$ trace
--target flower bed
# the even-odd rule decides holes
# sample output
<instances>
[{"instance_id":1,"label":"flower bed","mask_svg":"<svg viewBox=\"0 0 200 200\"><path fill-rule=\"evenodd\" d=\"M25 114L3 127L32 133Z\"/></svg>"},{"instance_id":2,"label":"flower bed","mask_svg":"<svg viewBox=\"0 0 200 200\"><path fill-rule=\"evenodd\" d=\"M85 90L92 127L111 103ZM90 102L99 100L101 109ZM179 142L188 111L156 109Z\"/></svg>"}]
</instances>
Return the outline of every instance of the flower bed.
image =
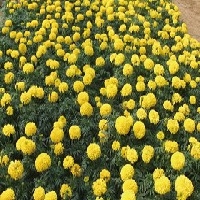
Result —
<instances>
[{"instance_id":1,"label":"flower bed","mask_svg":"<svg viewBox=\"0 0 200 200\"><path fill-rule=\"evenodd\" d=\"M5 13L6 20L0 34L0 126L0 145L1 155L0 164L1 184L0 190L1 194L0 199L41 200L72 199L102 200L117 199L125 200L160 199L200 199L200 193L200 106L200 73L199 69L200 59L200 43L188 35L186 25L178 20L180 13L177 7L168 0L138 0L134 1L118 0L97 0L41 1L31 1L21 0L20 2L8 1L6 6Z\"/></svg>"}]
</instances>

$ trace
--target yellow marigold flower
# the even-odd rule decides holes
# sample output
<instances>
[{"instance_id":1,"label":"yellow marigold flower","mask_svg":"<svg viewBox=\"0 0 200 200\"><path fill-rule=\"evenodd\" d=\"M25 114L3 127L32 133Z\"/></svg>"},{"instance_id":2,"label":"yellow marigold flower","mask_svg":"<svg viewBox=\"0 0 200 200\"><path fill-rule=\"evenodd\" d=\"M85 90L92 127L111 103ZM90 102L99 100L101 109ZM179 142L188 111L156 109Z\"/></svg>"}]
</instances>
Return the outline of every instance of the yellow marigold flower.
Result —
<instances>
[{"instance_id":1,"label":"yellow marigold flower","mask_svg":"<svg viewBox=\"0 0 200 200\"><path fill-rule=\"evenodd\" d=\"M184 167L185 163L185 158L184 154L178 151L174 153L173 153L171 157L171 164L172 168L176 170L180 170Z\"/></svg>"},{"instance_id":2,"label":"yellow marigold flower","mask_svg":"<svg viewBox=\"0 0 200 200\"><path fill-rule=\"evenodd\" d=\"M63 165L64 169L70 169L74 164L74 158L73 157L68 155L68 156L65 157L63 161Z\"/></svg>"},{"instance_id":3,"label":"yellow marigold flower","mask_svg":"<svg viewBox=\"0 0 200 200\"><path fill-rule=\"evenodd\" d=\"M120 172L120 176L123 182L124 181L125 181L129 179L132 179L133 175L134 175L135 171L132 165L130 164L126 164L121 168Z\"/></svg>"},{"instance_id":4,"label":"yellow marigold flower","mask_svg":"<svg viewBox=\"0 0 200 200\"><path fill-rule=\"evenodd\" d=\"M174 108L172 104L169 100L165 100L163 104L164 109L166 110L173 111Z\"/></svg>"},{"instance_id":5,"label":"yellow marigold flower","mask_svg":"<svg viewBox=\"0 0 200 200\"><path fill-rule=\"evenodd\" d=\"M64 151L64 148L63 143L60 142L54 145L54 151L55 155L62 155Z\"/></svg>"},{"instance_id":6,"label":"yellow marigold flower","mask_svg":"<svg viewBox=\"0 0 200 200\"><path fill-rule=\"evenodd\" d=\"M190 104L194 105L195 103L196 105L196 97L194 96L190 96Z\"/></svg>"},{"instance_id":7,"label":"yellow marigold flower","mask_svg":"<svg viewBox=\"0 0 200 200\"><path fill-rule=\"evenodd\" d=\"M139 120L141 120L146 119L147 115L146 110L143 108L139 108L136 113L137 116Z\"/></svg>"},{"instance_id":8,"label":"yellow marigold flower","mask_svg":"<svg viewBox=\"0 0 200 200\"><path fill-rule=\"evenodd\" d=\"M34 72L34 65L30 63L26 63L22 68L23 68L23 72L27 74Z\"/></svg>"},{"instance_id":9,"label":"yellow marigold flower","mask_svg":"<svg viewBox=\"0 0 200 200\"><path fill-rule=\"evenodd\" d=\"M150 108L155 106L157 102L157 100L154 94L152 93L148 93L148 94L142 97L141 99L141 103L140 103L143 108L150 109Z\"/></svg>"},{"instance_id":10,"label":"yellow marigold flower","mask_svg":"<svg viewBox=\"0 0 200 200\"><path fill-rule=\"evenodd\" d=\"M15 200L15 193L13 189L12 188L8 188L2 192L0 196L1 199L8 200Z\"/></svg>"},{"instance_id":11,"label":"yellow marigold flower","mask_svg":"<svg viewBox=\"0 0 200 200\"><path fill-rule=\"evenodd\" d=\"M99 67L101 67L105 65L105 60L102 56L97 58L96 57L95 65Z\"/></svg>"},{"instance_id":12,"label":"yellow marigold flower","mask_svg":"<svg viewBox=\"0 0 200 200\"><path fill-rule=\"evenodd\" d=\"M173 104L178 103L180 103L183 99L179 93L174 93L172 96L172 102Z\"/></svg>"},{"instance_id":13,"label":"yellow marigold flower","mask_svg":"<svg viewBox=\"0 0 200 200\"><path fill-rule=\"evenodd\" d=\"M118 66L122 65L125 59L125 58L124 54L120 53L116 55L114 62L115 65Z\"/></svg>"},{"instance_id":14,"label":"yellow marigold flower","mask_svg":"<svg viewBox=\"0 0 200 200\"><path fill-rule=\"evenodd\" d=\"M12 106L8 106L6 110L6 114L10 116L13 115L13 111L14 113L13 108Z\"/></svg>"},{"instance_id":15,"label":"yellow marigold flower","mask_svg":"<svg viewBox=\"0 0 200 200\"><path fill-rule=\"evenodd\" d=\"M44 200L45 196L45 191L43 187L40 186L34 189L33 198L35 200Z\"/></svg>"},{"instance_id":16,"label":"yellow marigold flower","mask_svg":"<svg viewBox=\"0 0 200 200\"><path fill-rule=\"evenodd\" d=\"M5 70L9 70L13 69L13 63L8 61L9 62L5 62L4 64L4 68Z\"/></svg>"},{"instance_id":17,"label":"yellow marigold flower","mask_svg":"<svg viewBox=\"0 0 200 200\"><path fill-rule=\"evenodd\" d=\"M154 81L150 80L149 79L148 84L149 89L154 90L156 89L156 83Z\"/></svg>"},{"instance_id":18,"label":"yellow marigold flower","mask_svg":"<svg viewBox=\"0 0 200 200\"><path fill-rule=\"evenodd\" d=\"M53 91L49 94L48 99L49 101L53 103L57 102L59 98L58 93L54 91Z\"/></svg>"},{"instance_id":19,"label":"yellow marigold flower","mask_svg":"<svg viewBox=\"0 0 200 200\"><path fill-rule=\"evenodd\" d=\"M66 93L64 92L68 91L68 84L65 82L61 82L58 87L59 92L62 93Z\"/></svg>"},{"instance_id":20,"label":"yellow marigold flower","mask_svg":"<svg viewBox=\"0 0 200 200\"><path fill-rule=\"evenodd\" d=\"M137 151L133 148L127 148L126 155L126 159L133 164L134 163L138 161L138 155Z\"/></svg>"},{"instance_id":21,"label":"yellow marigold flower","mask_svg":"<svg viewBox=\"0 0 200 200\"><path fill-rule=\"evenodd\" d=\"M89 159L93 161L97 159L101 156L101 149L99 145L95 143L91 143L87 148L87 155Z\"/></svg>"},{"instance_id":22,"label":"yellow marigold flower","mask_svg":"<svg viewBox=\"0 0 200 200\"><path fill-rule=\"evenodd\" d=\"M74 91L78 93L83 91L84 90L84 86L83 82L79 81L75 81L73 84L73 87Z\"/></svg>"},{"instance_id":23,"label":"yellow marigold flower","mask_svg":"<svg viewBox=\"0 0 200 200\"><path fill-rule=\"evenodd\" d=\"M55 191L49 191L51 192L47 192L45 195L45 196L44 200L57 200L57 195Z\"/></svg>"},{"instance_id":24,"label":"yellow marigold flower","mask_svg":"<svg viewBox=\"0 0 200 200\"><path fill-rule=\"evenodd\" d=\"M194 159L199 160L200 158L200 142L194 142L196 143L192 144L192 147L190 153L192 157L193 155Z\"/></svg>"},{"instance_id":25,"label":"yellow marigold flower","mask_svg":"<svg viewBox=\"0 0 200 200\"><path fill-rule=\"evenodd\" d=\"M122 51L124 47L124 41L123 43L122 39L119 38L115 40L114 43L114 49L117 51Z\"/></svg>"},{"instance_id":26,"label":"yellow marigold flower","mask_svg":"<svg viewBox=\"0 0 200 200\"><path fill-rule=\"evenodd\" d=\"M131 99L127 101L126 104L126 108L131 110L135 108L135 101L132 99Z\"/></svg>"},{"instance_id":27,"label":"yellow marigold flower","mask_svg":"<svg viewBox=\"0 0 200 200\"><path fill-rule=\"evenodd\" d=\"M163 66L159 64L155 64L154 69L154 74L157 75L163 75L164 73L164 67Z\"/></svg>"},{"instance_id":28,"label":"yellow marigold flower","mask_svg":"<svg viewBox=\"0 0 200 200\"><path fill-rule=\"evenodd\" d=\"M181 175L177 177L175 181L175 190L177 194L177 198L180 199L186 199L190 196L191 196L194 190L194 188L193 184L189 178L184 175Z\"/></svg>"},{"instance_id":29,"label":"yellow marigold flower","mask_svg":"<svg viewBox=\"0 0 200 200\"><path fill-rule=\"evenodd\" d=\"M90 85L92 83L93 79L91 74L85 74L83 77L83 81L84 85Z\"/></svg>"},{"instance_id":30,"label":"yellow marigold flower","mask_svg":"<svg viewBox=\"0 0 200 200\"><path fill-rule=\"evenodd\" d=\"M12 72L9 72L5 74L4 77L4 82L7 84L13 83L12 82L15 76Z\"/></svg>"},{"instance_id":31,"label":"yellow marigold flower","mask_svg":"<svg viewBox=\"0 0 200 200\"><path fill-rule=\"evenodd\" d=\"M31 93L29 92L24 92L20 95L20 99L21 103L25 104L25 105L29 103L30 103L31 99Z\"/></svg>"},{"instance_id":32,"label":"yellow marigold flower","mask_svg":"<svg viewBox=\"0 0 200 200\"><path fill-rule=\"evenodd\" d=\"M156 168L153 173L152 176L153 174L153 180L155 181L163 176L165 176L164 170L159 168Z\"/></svg>"},{"instance_id":33,"label":"yellow marigold flower","mask_svg":"<svg viewBox=\"0 0 200 200\"><path fill-rule=\"evenodd\" d=\"M64 199L68 197L71 197L72 195L72 191L71 187L67 184L62 184L60 190L60 196Z\"/></svg>"},{"instance_id":34,"label":"yellow marigold flower","mask_svg":"<svg viewBox=\"0 0 200 200\"><path fill-rule=\"evenodd\" d=\"M89 45L86 45L84 49L84 51L85 55L92 56L94 53L93 47Z\"/></svg>"},{"instance_id":35,"label":"yellow marigold flower","mask_svg":"<svg viewBox=\"0 0 200 200\"><path fill-rule=\"evenodd\" d=\"M161 75L157 75L155 78L155 80L154 80L157 86L160 87L166 86L168 83L166 79L162 76Z\"/></svg>"},{"instance_id":36,"label":"yellow marigold flower","mask_svg":"<svg viewBox=\"0 0 200 200\"><path fill-rule=\"evenodd\" d=\"M125 76L129 76L133 74L133 66L129 64L125 64L123 67L123 75Z\"/></svg>"},{"instance_id":37,"label":"yellow marigold flower","mask_svg":"<svg viewBox=\"0 0 200 200\"><path fill-rule=\"evenodd\" d=\"M144 162L145 163L149 163L153 157L154 155L155 150L154 149L153 147L149 145L145 145L143 149L142 150L142 159Z\"/></svg>"},{"instance_id":38,"label":"yellow marigold flower","mask_svg":"<svg viewBox=\"0 0 200 200\"><path fill-rule=\"evenodd\" d=\"M159 113L157 112L153 109L151 109L148 116L149 116L149 119L150 123L157 124L158 124L160 117L159 118Z\"/></svg>"},{"instance_id":39,"label":"yellow marigold flower","mask_svg":"<svg viewBox=\"0 0 200 200\"><path fill-rule=\"evenodd\" d=\"M43 153L39 154L35 160L35 167L37 171L37 172L41 172L45 171L50 168L51 164L51 157L46 153Z\"/></svg>"},{"instance_id":40,"label":"yellow marigold flower","mask_svg":"<svg viewBox=\"0 0 200 200\"><path fill-rule=\"evenodd\" d=\"M145 125L142 121L136 121L133 126L133 130L134 134L137 139L142 139L145 135L146 130Z\"/></svg>"},{"instance_id":41,"label":"yellow marigold flower","mask_svg":"<svg viewBox=\"0 0 200 200\"><path fill-rule=\"evenodd\" d=\"M163 140L165 137L165 135L163 131L159 131L156 135L157 139L159 140Z\"/></svg>"},{"instance_id":42,"label":"yellow marigold flower","mask_svg":"<svg viewBox=\"0 0 200 200\"><path fill-rule=\"evenodd\" d=\"M11 161L8 167L8 173L11 177L12 179L17 180L21 179L23 175L24 169L22 162L18 160L14 160L16 161Z\"/></svg>"},{"instance_id":43,"label":"yellow marigold flower","mask_svg":"<svg viewBox=\"0 0 200 200\"><path fill-rule=\"evenodd\" d=\"M30 139L27 139L23 136L19 138L16 143L16 148L17 150L21 150L24 154L26 154L30 155L35 152L36 148L36 146L35 142Z\"/></svg>"},{"instance_id":44,"label":"yellow marigold flower","mask_svg":"<svg viewBox=\"0 0 200 200\"><path fill-rule=\"evenodd\" d=\"M11 27L12 25L12 20L8 19L4 22L4 25L7 27Z\"/></svg>"},{"instance_id":45,"label":"yellow marigold flower","mask_svg":"<svg viewBox=\"0 0 200 200\"><path fill-rule=\"evenodd\" d=\"M37 130L36 124L33 122L28 122L25 127L25 134L28 136L32 136L36 134Z\"/></svg>"},{"instance_id":46,"label":"yellow marigold flower","mask_svg":"<svg viewBox=\"0 0 200 200\"><path fill-rule=\"evenodd\" d=\"M167 62L169 69L170 74L174 74L178 72L179 68L179 63L178 65L177 61L173 60L169 60L169 62Z\"/></svg>"},{"instance_id":47,"label":"yellow marigold flower","mask_svg":"<svg viewBox=\"0 0 200 200\"><path fill-rule=\"evenodd\" d=\"M118 141L113 141L112 146L112 150L116 151L120 150L120 142Z\"/></svg>"},{"instance_id":48,"label":"yellow marigold flower","mask_svg":"<svg viewBox=\"0 0 200 200\"><path fill-rule=\"evenodd\" d=\"M5 156L0 156L0 164L3 165L7 165L10 159L9 159L8 155L3 155Z\"/></svg>"},{"instance_id":49,"label":"yellow marigold flower","mask_svg":"<svg viewBox=\"0 0 200 200\"><path fill-rule=\"evenodd\" d=\"M64 133L63 129L62 129L58 127L54 127L50 134L50 138L53 143L58 143L62 141L64 137Z\"/></svg>"},{"instance_id":50,"label":"yellow marigold flower","mask_svg":"<svg viewBox=\"0 0 200 200\"><path fill-rule=\"evenodd\" d=\"M111 176L110 172L106 169L102 169L104 170L101 170L100 175L100 179L102 179L106 181L107 183L109 181Z\"/></svg>"},{"instance_id":51,"label":"yellow marigold flower","mask_svg":"<svg viewBox=\"0 0 200 200\"><path fill-rule=\"evenodd\" d=\"M170 132L172 134L176 134L178 132L179 128L179 124L177 120L173 119L169 119L167 122L167 128Z\"/></svg>"},{"instance_id":52,"label":"yellow marigold flower","mask_svg":"<svg viewBox=\"0 0 200 200\"><path fill-rule=\"evenodd\" d=\"M136 181L132 179L128 179L126 180L125 180L122 186L123 193L124 192L128 191L126 190L130 190L133 191L136 195L138 191L138 186Z\"/></svg>"},{"instance_id":53,"label":"yellow marigold flower","mask_svg":"<svg viewBox=\"0 0 200 200\"><path fill-rule=\"evenodd\" d=\"M100 178L101 179L97 179L94 183L93 181L92 187L94 195L99 197L106 193L107 189L106 181Z\"/></svg>"},{"instance_id":54,"label":"yellow marigold flower","mask_svg":"<svg viewBox=\"0 0 200 200\"><path fill-rule=\"evenodd\" d=\"M136 197L134 191L130 190L127 190L121 194L121 199L119 200L136 200Z\"/></svg>"},{"instance_id":55,"label":"yellow marigold flower","mask_svg":"<svg viewBox=\"0 0 200 200\"><path fill-rule=\"evenodd\" d=\"M83 116L87 116L88 117L92 115L93 113L93 108L90 103L86 102L82 104L80 108L80 114Z\"/></svg>"},{"instance_id":56,"label":"yellow marigold flower","mask_svg":"<svg viewBox=\"0 0 200 200\"><path fill-rule=\"evenodd\" d=\"M129 121L128 119L127 121L127 117L123 116L119 116L116 120L115 123L115 127L117 131L118 134L123 135L127 135L129 133L131 125Z\"/></svg>"},{"instance_id":57,"label":"yellow marigold flower","mask_svg":"<svg viewBox=\"0 0 200 200\"><path fill-rule=\"evenodd\" d=\"M178 143L175 141L167 140L166 142L165 140L164 147L165 151L169 153L174 153L178 151L179 149Z\"/></svg>"},{"instance_id":58,"label":"yellow marigold flower","mask_svg":"<svg viewBox=\"0 0 200 200\"><path fill-rule=\"evenodd\" d=\"M188 118L184 120L184 124L183 124L185 131L190 132L188 133L193 133L195 130L195 121L193 119L189 118Z\"/></svg>"},{"instance_id":59,"label":"yellow marigold flower","mask_svg":"<svg viewBox=\"0 0 200 200\"><path fill-rule=\"evenodd\" d=\"M9 136L15 134L15 130L14 126L10 124L7 124L3 126L2 131L5 136Z\"/></svg>"},{"instance_id":60,"label":"yellow marigold flower","mask_svg":"<svg viewBox=\"0 0 200 200\"><path fill-rule=\"evenodd\" d=\"M27 51L27 48L25 44L24 43L20 43L19 45L19 49L18 47L20 53L23 55L25 55Z\"/></svg>"},{"instance_id":61,"label":"yellow marigold flower","mask_svg":"<svg viewBox=\"0 0 200 200\"><path fill-rule=\"evenodd\" d=\"M116 95L118 91L118 89L116 85L117 84L108 84L110 85L106 86L106 96L109 98L114 98Z\"/></svg>"},{"instance_id":62,"label":"yellow marigold flower","mask_svg":"<svg viewBox=\"0 0 200 200\"><path fill-rule=\"evenodd\" d=\"M100 115L104 117L107 116L109 116L111 114L112 110L112 109L111 105L106 103L107 104L102 104L100 108Z\"/></svg>"},{"instance_id":63,"label":"yellow marigold flower","mask_svg":"<svg viewBox=\"0 0 200 200\"><path fill-rule=\"evenodd\" d=\"M70 172L71 172L73 176L80 177L82 173L82 170L80 166L81 165L75 164L70 168Z\"/></svg>"},{"instance_id":64,"label":"yellow marigold flower","mask_svg":"<svg viewBox=\"0 0 200 200\"><path fill-rule=\"evenodd\" d=\"M137 81L136 86L135 85L136 89L137 92L141 92L145 91L145 86L146 88L144 81Z\"/></svg>"},{"instance_id":65,"label":"yellow marigold flower","mask_svg":"<svg viewBox=\"0 0 200 200\"><path fill-rule=\"evenodd\" d=\"M148 58L144 61L144 65L145 69L150 70L154 68L154 61L152 59Z\"/></svg>"},{"instance_id":66,"label":"yellow marigold flower","mask_svg":"<svg viewBox=\"0 0 200 200\"><path fill-rule=\"evenodd\" d=\"M80 92L77 97L77 102L78 100L79 105L83 105L84 103L89 101L89 97L88 93L84 91L85 92Z\"/></svg>"},{"instance_id":67,"label":"yellow marigold flower","mask_svg":"<svg viewBox=\"0 0 200 200\"><path fill-rule=\"evenodd\" d=\"M132 91L132 87L131 84L126 83L123 87L121 91L121 94L124 98L124 96L128 96L131 95Z\"/></svg>"},{"instance_id":68,"label":"yellow marigold flower","mask_svg":"<svg viewBox=\"0 0 200 200\"><path fill-rule=\"evenodd\" d=\"M99 121L99 129L102 130L106 131L108 128L108 121L104 119L103 119Z\"/></svg>"},{"instance_id":69,"label":"yellow marigold flower","mask_svg":"<svg viewBox=\"0 0 200 200\"><path fill-rule=\"evenodd\" d=\"M165 176L161 176L160 178L155 179L154 186L155 192L156 192L161 195L163 195L169 192L170 192L171 186L171 184L169 178Z\"/></svg>"},{"instance_id":70,"label":"yellow marigold flower","mask_svg":"<svg viewBox=\"0 0 200 200\"><path fill-rule=\"evenodd\" d=\"M69 128L69 133L70 139L73 139L71 140L75 139L79 139L81 136L81 130L79 126L74 125Z\"/></svg>"}]
</instances>

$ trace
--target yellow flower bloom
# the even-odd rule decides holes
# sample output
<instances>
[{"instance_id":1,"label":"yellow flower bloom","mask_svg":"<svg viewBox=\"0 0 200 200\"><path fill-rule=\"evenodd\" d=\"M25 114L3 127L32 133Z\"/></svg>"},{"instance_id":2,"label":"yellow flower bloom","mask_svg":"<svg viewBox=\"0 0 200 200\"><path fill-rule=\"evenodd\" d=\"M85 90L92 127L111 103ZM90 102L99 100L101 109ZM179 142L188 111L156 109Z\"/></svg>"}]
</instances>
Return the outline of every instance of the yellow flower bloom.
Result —
<instances>
[{"instance_id":1,"label":"yellow flower bloom","mask_svg":"<svg viewBox=\"0 0 200 200\"><path fill-rule=\"evenodd\" d=\"M136 121L133 126L133 130L134 134L137 139L142 139L145 135L146 130L145 125L142 121Z\"/></svg>"},{"instance_id":2,"label":"yellow flower bloom","mask_svg":"<svg viewBox=\"0 0 200 200\"><path fill-rule=\"evenodd\" d=\"M32 136L36 134L37 130L36 124L33 122L28 122L25 127L25 134L28 136Z\"/></svg>"},{"instance_id":3,"label":"yellow flower bloom","mask_svg":"<svg viewBox=\"0 0 200 200\"><path fill-rule=\"evenodd\" d=\"M156 168L153 173L152 176L153 174L153 180L155 181L163 176L165 176L164 170L159 168Z\"/></svg>"},{"instance_id":4,"label":"yellow flower bloom","mask_svg":"<svg viewBox=\"0 0 200 200\"><path fill-rule=\"evenodd\" d=\"M194 120L190 118L186 118L184 121L184 124L183 124L185 131L190 132L188 133L193 133L195 130L195 121Z\"/></svg>"},{"instance_id":5,"label":"yellow flower bloom","mask_svg":"<svg viewBox=\"0 0 200 200\"><path fill-rule=\"evenodd\" d=\"M177 199L186 199L190 196L191 196L194 190L194 188L193 184L189 178L188 179L185 175L181 175L177 177L175 181L175 190L177 194Z\"/></svg>"},{"instance_id":6,"label":"yellow flower bloom","mask_svg":"<svg viewBox=\"0 0 200 200\"><path fill-rule=\"evenodd\" d=\"M179 149L178 143L175 141L167 140L166 142L165 140L164 147L165 151L169 153L174 153L178 151Z\"/></svg>"},{"instance_id":7,"label":"yellow flower bloom","mask_svg":"<svg viewBox=\"0 0 200 200\"><path fill-rule=\"evenodd\" d=\"M35 200L44 200L45 196L45 191L43 187L40 186L34 189L33 198Z\"/></svg>"},{"instance_id":8,"label":"yellow flower bloom","mask_svg":"<svg viewBox=\"0 0 200 200\"><path fill-rule=\"evenodd\" d=\"M120 142L118 141L113 141L112 146L112 150L116 151L120 150Z\"/></svg>"},{"instance_id":9,"label":"yellow flower bloom","mask_svg":"<svg viewBox=\"0 0 200 200\"><path fill-rule=\"evenodd\" d=\"M23 175L24 170L23 163L22 165L21 161L17 160L13 161L11 161L8 167L8 173L11 177L12 179L17 180L21 179Z\"/></svg>"},{"instance_id":10,"label":"yellow flower bloom","mask_svg":"<svg viewBox=\"0 0 200 200\"><path fill-rule=\"evenodd\" d=\"M138 191L138 186L136 181L132 179L128 179L126 180L125 180L122 186L123 193L124 192L129 191L129 190L134 192L136 195Z\"/></svg>"},{"instance_id":11,"label":"yellow flower bloom","mask_svg":"<svg viewBox=\"0 0 200 200\"><path fill-rule=\"evenodd\" d=\"M161 176L160 178L155 179L154 186L155 190L158 194L163 195L169 192L170 192L171 186L171 184L169 178L165 176Z\"/></svg>"},{"instance_id":12,"label":"yellow flower bloom","mask_svg":"<svg viewBox=\"0 0 200 200\"><path fill-rule=\"evenodd\" d=\"M109 116L111 114L112 110L112 109L111 105L106 103L107 104L102 104L100 108L100 115L104 117L107 116Z\"/></svg>"},{"instance_id":13,"label":"yellow flower bloom","mask_svg":"<svg viewBox=\"0 0 200 200\"><path fill-rule=\"evenodd\" d=\"M62 184L60 190L60 196L64 199L68 197L71 197L72 195L72 191L71 187L67 184Z\"/></svg>"},{"instance_id":14,"label":"yellow flower bloom","mask_svg":"<svg viewBox=\"0 0 200 200\"><path fill-rule=\"evenodd\" d=\"M80 166L81 165L75 164L70 168L70 172L71 172L73 176L78 177L80 177L82 173L82 170Z\"/></svg>"},{"instance_id":15,"label":"yellow flower bloom","mask_svg":"<svg viewBox=\"0 0 200 200\"><path fill-rule=\"evenodd\" d=\"M84 90L84 86L83 82L79 81L75 81L73 84L73 87L74 91L78 93L83 91Z\"/></svg>"},{"instance_id":16,"label":"yellow flower bloom","mask_svg":"<svg viewBox=\"0 0 200 200\"><path fill-rule=\"evenodd\" d=\"M185 158L184 154L178 151L176 151L176 152L172 154L171 159L171 164L172 168L176 170L180 170L184 167L185 163Z\"/></svg>"},{"instance_id":17,"label":"yellow flower bloom","mask_svg":"<svg viewBox=\"0 0 200 200\"><path fill-rule=\"evenodd\" d=\"M70 139L73 139L71 140L76 139L80 139L81 135L81 130L79 126L74 125L69 128L69 133Z\"/></svg>"},{"instance_id":18,"label":"yellow flower bloom","mask_svg":"<svg viewBox=\"0 0 200 200\"><path fill-rule=\"evenodd\" d=\"M55 143L54 150L55 155L58 155L56 156L61 155L62 155L64 151L64 147L62 143L60 142L56 144Z\"/></svg>"},{"instance_id":19,"label":"yellow flower bloom","mask_svg":"<svg viewBox=\"0 0 200 200\"><path fill-rule=\"evenodd\" d=\"M7 124L3 126L2 131L5 136L10 136L14 134L15 134L15 127L14 126L10 124Z\"/></svg>"},{"instance_id":20,"label":"yellow flower bloom","mask_svg":"<svg viewBox=\"0 0 200 200\"><path fill-rule=\"evenodd\" d=\"M149 163L153 157L154 155L155 150L154 149L153 147L149 145L145 145L143 149L142 150L142 159L144 162L145 163Z\"/></svg>"},{"instance_id":21,"label":"yellow flower bloom","mask_svg":"<svg viewBox=\"0 0 200 200\"><path fill-rule=\"evenodd\" d=\"M80 108L80 114L83 116L87 116L88 117L92 115L93 113L93 108L90 103L86 102L82 104Z\"/></svg>"},{"instance_id":22,"label":"yellow flower bloom","mask_svg":"<svg viewBox=\"0 0 200 200\"><path fill-rule=\"evenodd\" d=\"M121 194L121 199L119 200L136 200L136 197L134 191L130 190L127 190Z\"/></svg>"},{"instance_id":23,"label":"yellow flower bloom","mask_svg":"<svg viewBox=\"0 0 200 200\"><path fill-rule=\"evenodd\" d=\"M132 87L131 84L126 83L123 87L121 91L121 94L124 98L124 96L128 96L131 95L132 91Z\"/></svg>"},{"instance_id":24,"label":"yellow flower bloom","mask_svg":"<svg viewBox=\"0 0 200 200\"><path fill-rule=\"evenodd\" d=\"M158 112L157 112L153 109L151 109L149 113L149 119L150 123L154 124L158 124L160 118Z\"/></svg>"},{"instance_id":25,"label":"yellow flower bloom","mask_svg":"<svg viewBox=\"0 0 200 200\"><path fill-rule=\"evenodd\" d=\"M87 92L80 92L77 97L77 100L80 106L89 101L89 96Z\"/></svg>"},{"instance_id":26,"label":"yellow flower bloom","mask_svg":"<svg viewBox=\"0 0 200 200\"><path fill-rule=\"evenodd\" d=\"M57 102L59 98L58 93L54 91L53 91L49 94L48 99L49 101L53 103Z\"/></svg>"},{"instance_id":27,"label":"yellow flower bloom","mask_svg":"<svg viewBox=\"0 0 200 200\"><path fill-rule=\"evenodd\" d=\"M58 127L54 127L50 134L50 138L53 143L58 143L62 141L64 137L64 133L63 129L62 129Z\"/></svg>"},{"instance_id":28,"label":"yellow flower bloom","mask_svg":"<svg viewBox=\"0 0 200 200\"><path fill-rule=\"evenodd\" d=\"M91 143L87 148L87 155L89 159L93 161L97 159L101 156L101 149L99 145L95 143Z\"/></svg>"},{"instance_id":29,"label":"yellow flower bloom","mask_svg":"<svg viewBox=\"0 0 200 200\"><path fill-rule=\"evenodd\" d=\"M177 120L173 119L169 119L167 122L167 128L170 132L172 134L176 134L178 132L179 128L179 124Z\"/></svg>"},{"instance_id":30,"label":"yellow flower bloom","mask_svg":"<svg viewBox=\"0 0 200 200\"><path fill-rule=\"evenodd\" d=\"M105 180L104 180L100 178L101 179L97 179L94 183L93 181L92 187L94 195L99 197L106 193L107 189L107 186Z\"/></svg>"},{"instance_id":31,"label":"yellow flower bloom","mask_svg":"<svg viewBox=\"0 0 200 200\"><path fill-rule=\"evenodd\" d=\"M13 189L12 188L8 188L2 192L0 196L1 199L10 200L14 200L15 198L15 193Z\"/></svg>"},{"instance_id":32,"label":"yellow flower bloom","mask_svg":"<svg viewBox=\"0 0 200 200\"><path fill-rule=\"evenodd\" d=\"M117 131L118 134L123 135L127 135L129 133L131 125L129 121L128 119L127 121L127 117L123 116L119 116L116 120L115 123L115 127Z\"/></svg>"},{"instance_id":33,"label":"yellow flower bloom","mask_svg":"<svg viewBox=\"0 0 200 200\"><path fill-rule=\"evenodd\" d=\"M134 163L138 161L138 155L137 151L133 148L127 148L126 155L126 159L133 164Z\"/></svg>"},{"instance_id":34,"label":"yellow flower bloom","mask_svg":"<svg viewBox=\"0 0 200 200\"><path fill-rule=\"evenodd\" d=\"M107 182L110 180L111 174L107 169L103 169L102 171L101 169L100 175L100 179L102 179L106 181Z\"/></svg>"},{"instance_id":35,"label":"yellow flower bloom","mask_svg":"<svg viewBox=\"0 0 200 200\"><path fill-rule=\"evenodd\" d=\"M57 195L55 191L49 191L51 192L47 192L45 195L45 196L44 200L57 200Z\"/></svg>"},{"instance_id":36,"label":"yellow flower bloom","mask_svg":"<svg viewBox=\"0 0 200 200\"><path fill-rule=\"evenodd\" d=\"M42 153L40 154L39 154L35 160L35 167L37 171L37 172L41 172L45 171L51 167L51 157L46 153Z\"/></svg>"},{"instance_id":37,"label":"yellow flower bloom","mask_svg":"<svg viewBox=\"0 0 200 200\"><path fill-rule=\"evenodd\" d=\"M120 172L120 176L123 182L124 181L125 181L129 179L132 179L133 175L134 175L135 171L132 165L128 164L126 164L121 168Z\"/></svg>"},{"instance_id":38,"label":"yellow flower bloom","mask_svg":"<svg viewBox=\"0 0 200 200\"><path fill-rule=\"evenodd\" d=\"M73 157L68 155L68 156L65 157L63 161L63 165L64 169L70 169L74 164L74 158Z\"/></svg>"}]
</instances>

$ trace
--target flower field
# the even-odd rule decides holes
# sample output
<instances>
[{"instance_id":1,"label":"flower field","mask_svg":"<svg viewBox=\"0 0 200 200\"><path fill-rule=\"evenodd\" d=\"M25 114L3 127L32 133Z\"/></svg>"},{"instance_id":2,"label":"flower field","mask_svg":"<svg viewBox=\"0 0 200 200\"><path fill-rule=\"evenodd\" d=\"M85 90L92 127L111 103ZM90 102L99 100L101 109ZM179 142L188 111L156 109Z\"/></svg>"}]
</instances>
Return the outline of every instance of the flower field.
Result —
<instances>
[{"instance_id":1,"label":"flower field","mask_svg":"<svg viewBox=\"0 0 200 200\"><path fill-rule=\"evenodd\" d=\"M180 12L177 6L169 0L51 0L44 1L35 0L12 0L5 3L5 19L0 30L0 200L55 200L59 199L84 200L192 200L200 199L200 55L200 43L188 34L186 24L179 20Z\"/></svg>"}]
</instances>

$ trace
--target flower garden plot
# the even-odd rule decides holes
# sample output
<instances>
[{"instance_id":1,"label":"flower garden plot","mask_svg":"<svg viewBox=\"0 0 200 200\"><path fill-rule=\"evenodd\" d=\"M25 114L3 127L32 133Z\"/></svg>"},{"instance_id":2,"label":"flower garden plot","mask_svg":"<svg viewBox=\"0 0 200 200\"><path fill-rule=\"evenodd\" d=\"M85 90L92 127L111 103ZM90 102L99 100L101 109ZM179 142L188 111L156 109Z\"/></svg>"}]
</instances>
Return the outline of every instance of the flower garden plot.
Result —
<instances>
[{"instance_id":1,"label":"flower garden plot","mask_svg":"<svg viewBox=\"0 0 200 200\"><path fill-rule=\"evenodd\" d=\"M179 20L180 13L177 7L168 0L104 1L97 0L69 1L24 1L17 2L7 1L5 15L6 19L0 33L0 136L0 147L1 153L0 172L1 176L0 189L1 194L0 199L41 200L70 199L77 200L82 199L86 200L101 199L109 200L118 199L124 200L161 199L200 199L200 105L199 101L200 91L200 73L199 69L200 59L200 43L188 35L186 25Z\"/></svg>"}]
</instances>

